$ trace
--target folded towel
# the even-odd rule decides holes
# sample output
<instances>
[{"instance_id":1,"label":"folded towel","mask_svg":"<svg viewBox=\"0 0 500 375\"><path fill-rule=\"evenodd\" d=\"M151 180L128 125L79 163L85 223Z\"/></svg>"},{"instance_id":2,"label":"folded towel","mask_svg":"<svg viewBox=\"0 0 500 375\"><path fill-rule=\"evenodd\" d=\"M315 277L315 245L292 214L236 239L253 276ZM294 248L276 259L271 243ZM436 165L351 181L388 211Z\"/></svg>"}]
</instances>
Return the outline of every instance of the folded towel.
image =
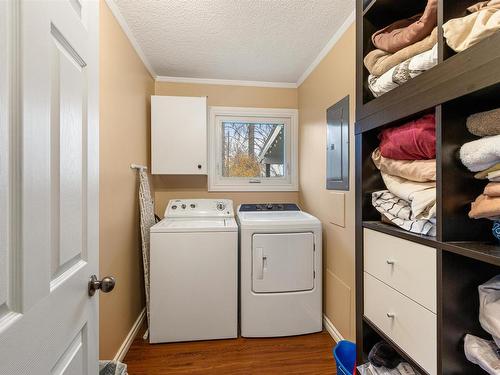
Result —
<instances>
[{"instance_id":1,"label":"folded towel","mask_svg":"<svg viewBox=\"0 0 500 375\"><path fill-rule=\"evenodd\" d=\"M378 97L407 82L431 68L437 64L437 43L433 48L429 50L414 56L390 69L380 76L369 75L368 80L368 86L370 90L375 97Z\"/></svg>"},{"instance_id":2,"label":"folded towel","mask_svg":"<svg viewBox=\"0 0 500 375\"><path fill-rule=\"evenodd\" d=\"M498 171L493 171L488 173L487 178L491 181L495 180L500 178L500 170L496 170Z\"/></svg>"},{"instance_id":3,"label":"folded towel","mask_svg":"<svg viewBox=\"0 0 500 375\"><path fill-rule=\"evenodd\" d=\"M491 197L500 197L500 183L496 182L491 182L486 185L486 186L483 193L484 194Z\"/></svg>"},{"instance_id":4,"label":"folded towel","mask_svg":"<svg viewBox=\"0 0 500 375\"><path fill-rule=\"evenodd\" d=\"M410 203L411 211L410 219L430 219L436 217L436 186L435 182L414 182L400 177L394 176L381 172L384 183L389 191L396 196Z\"/></svg>"},{"instance_id":5,"label":"folded towel","mask_svg":"<svg viewBox=\"0 0 500 375\"><path fill-rule=\"evenodd\" d=\"M379 49L373 50L366 55L364 59L364 64L371 75L380 76L397 65L419 54L429 50L437 43L437 28L434 28L431 34L415 44L410 45L400 50L393 54Z\"/></svg>"},{"instance_id":6,"label":"folded towel","mask_svg":"<svg viewBox=\"0 0 500 375\"><path fill-rule=\"evenodd\" d=\"M483 1L476 3L466 9L470 13L476 12L486 7L491 6L498 4L500 4L500 0L486 0L488 1Z\"/></svg>"},{"instance_id":7,"label":"folded towel","mask_svg":"<svg viewBox=\"0 0 500 375\"><path fill-rule=\"evenodd\" d=\"M380 151L382 156L397 160L413 160L434 159L436 154L435 118L434 114L429 114L400 126L386 129L381 132L379 136L380 140Z\"/></svg>"},{"instance_id":8,"label":"folded towel","mask_svg":"<svg viewBox=\"0 0 500 375\"><path fill-rule=\"evenodd\" d=\"M464 350L466 358L471 362L478 365L487 373L491 375L500 375L500 356L498 353L498 348L493 341L483 339L479 337L468 334L466 334L464 340Z\"/></svg>"},{"instance_id":9,"label":"folded towel","mask_svg":"<svg viewBox=\"0 0 500 375\"><path fill-rule=\"evenodd\" d=\"M490 333L500 349L500 274L478 287L480 307L479 310L479 321L482 327L486 332ZM500 366L498 370L500 371Z\"/></svg>"},{"instance_id":10,"label":"folded towel","mask_svg":"<svg viewBox=\"0 0 500 375\"><path fill-rule=\"evenodd\" d=\"M489 168L480 172L476 173L474 176L474 178L479 179L487 179L490 172L492 172L500 170L500 163L496 163L496 164Z\"/></svg>"},{"instance_id":11,"label":"folded towel","mask_svg":"<svg viewBox=\"0 0 500 375\"><path fill-rule=\"evenodd\" d=\"M471 209L469 213L469 217L474 219L487 218L498 218L500 215L500 197L490 197L486 195L482 194L476 198L476 199L471 205Z\"/></svg>"},{"instance_id":12,"label":"folded towel","mask_svg":"<svg viewBox=\"0 0 500 375\"><path fill-rule=\"evenodd\" d=\"M401 177L412 181L421 182L436 181L436 159L420 160L399 160L383 157L379 147L372 153L372 159L376 167L382 172L395 176Z\"/></svg>"},{"instance_id":13,"label":"folded towel","mask_svg":"<svg viewBox=\"0 0 500 375\"><path fill-rule=\"evenodd\" d=\"M491 167L500 162L500 135L495 136L486 137L466 143L460 148L460 158L462 162L470 171L479 172Z\"/></svg>"},{"instance_id":14,"label":"folded towel","mask_svg":"<svg viewBox=\"0 0 500 375\"><path fill-rule=\"evenodd\" d=\"M467 118L466 123L467 129L473 134L479 136L492 136L500 134L500 108L488 111L477 113L472 115Z\"/></svg>"},{"instance_id":15,"label":"folded towel","mask_svg":"<svg viewBox=\"0 0 500 375\"><path fill-rule=\"evenodd\" d=\"M443 24L443 34L448 45L456 52L460 52L474 45L500 30L500 2L493 1L477 9L473 7L468 9L475 12L464 17L452 19Z\"/></svg>"},{"instance_id":16,"label":"folded towel","mask_svg":"<svg viewBox=\"0 0 500 375\"><path fill-rule=\"evenodd\" d=\"M428 1L423 13L410 18L397 21L376 32L372 36L372 41L375 47L388 52L394 53L421 40L430 34L437 23L437 0L428 0Z\"/></svg>"},{"instance_id":17,"label":"folded towel","mask_svg":"<svg viewBox=\"0 0 500 375\"><path fill-rule=\"evenodd\" d=\"M410 219L411 213L411 209L409 203L404 200L397 197L387 190L372 192L372 204L376 210L386 217L386 218L399 227L410 232L431 236L436 236L436 224L431 220L426 220Z\"/></svg>"}]
</instances>

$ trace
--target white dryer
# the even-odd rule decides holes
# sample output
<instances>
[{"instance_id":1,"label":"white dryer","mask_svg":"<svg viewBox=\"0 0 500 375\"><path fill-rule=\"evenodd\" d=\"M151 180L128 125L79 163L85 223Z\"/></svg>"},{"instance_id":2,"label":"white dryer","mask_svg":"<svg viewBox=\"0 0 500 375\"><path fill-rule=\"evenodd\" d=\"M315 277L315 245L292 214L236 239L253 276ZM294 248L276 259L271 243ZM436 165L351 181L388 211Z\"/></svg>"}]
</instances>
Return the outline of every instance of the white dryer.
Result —
<instances>
[{"instance_id":1,"label":"white dryer","mask_svg":"<svg viewBox=\"0 0 500 375\"><path fill-rule=\"evenodd\" d=\"M240 228L240 319L241 337L267 337L297 335L322 331L322 232L320 220L309 214L302 212L296 204L243 204L238 209L237 217Z\"/></svg>"},{"instance_id":2,"label":"white dryer","mask_svg":"<svg viewBox=\"0 0 500 375\"><path fill-rule=\"evenodd\" d=\"M190 199L188 200L171 200L167 207L164 219L151 228L150 273L150 343L233 338L237 337L238 317L238 227L234 217L233 204L231 200Z\"/></svg>"}]
</instances>

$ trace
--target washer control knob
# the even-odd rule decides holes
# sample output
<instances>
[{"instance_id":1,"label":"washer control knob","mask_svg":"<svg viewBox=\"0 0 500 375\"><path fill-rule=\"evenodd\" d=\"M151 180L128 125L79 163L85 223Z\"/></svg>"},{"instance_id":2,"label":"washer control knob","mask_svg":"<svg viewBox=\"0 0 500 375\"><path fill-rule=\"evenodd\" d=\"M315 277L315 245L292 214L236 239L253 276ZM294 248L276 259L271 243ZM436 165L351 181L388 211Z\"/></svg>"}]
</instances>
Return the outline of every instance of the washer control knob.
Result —
<instances>
[{"instance_id":1,"label":"washer control knob","mask_svg":"<svg viewBox=\"0 0 500 375\"><path fill-rule=\"evenodd\" d=\"M186 204L182 204L181 207L182 209L186 209Z\"/></svg>"},{"instance_id":2,"label":"washer control knob","mask_svg":"<svg viewBox=\"0 0 500 375\"><path fill-rule=\"evenodd\" d=\"M225 204L222 202L217 202L217 210L222 211L225 209Z\"/></svg>"},{"instance_id":3,"label":"washer control knob","mask_svg":"<svg viewBox=\"0 0 500 375\"><path fill-rule=\"evenodd\" d=\"M272 210L273 208L273 204L267 204L266 207L268 210Z\"/></svg>"},{"instance_id":4,"label":"washer control knob","mask_svg":"<svg viewBox=\"0 0 500 375\"><path fill-rule=\"evenodd\" d=\"M173 205L170 207L174 210L177 209L177 205Z\"/></svg>"},{"instance_id":5,"label":"washer control knob","mask_svg":"<svg viewBox=\"0 0 500 375\"><path fill-rule=\"evenodd\" d=\"M190 208L194 209L195 207L196 209L196 205L192 203L190 204Z\"/></svg>"}]
</instances>

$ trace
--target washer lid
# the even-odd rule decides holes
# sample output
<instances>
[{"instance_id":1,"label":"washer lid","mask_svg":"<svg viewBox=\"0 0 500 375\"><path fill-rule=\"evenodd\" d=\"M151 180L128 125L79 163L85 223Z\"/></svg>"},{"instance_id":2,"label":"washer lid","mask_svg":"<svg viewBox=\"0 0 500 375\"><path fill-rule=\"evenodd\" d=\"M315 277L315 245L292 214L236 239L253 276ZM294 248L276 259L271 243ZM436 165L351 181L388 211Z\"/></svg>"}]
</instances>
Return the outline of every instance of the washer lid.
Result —
<instances>
[{"instance_id":1,"label":"washer lid","mask_svg":"<svg viewBox=\"0 0 500 375\"><path fill-rule=\"evenodd\" d=\"M177 218L175 219L164 219L150 228L150 233L171 233L194 232L218 232L237 231L238 227L235 218L229 218L197 219L193 219Z\"/></svg>"}]
</instances>

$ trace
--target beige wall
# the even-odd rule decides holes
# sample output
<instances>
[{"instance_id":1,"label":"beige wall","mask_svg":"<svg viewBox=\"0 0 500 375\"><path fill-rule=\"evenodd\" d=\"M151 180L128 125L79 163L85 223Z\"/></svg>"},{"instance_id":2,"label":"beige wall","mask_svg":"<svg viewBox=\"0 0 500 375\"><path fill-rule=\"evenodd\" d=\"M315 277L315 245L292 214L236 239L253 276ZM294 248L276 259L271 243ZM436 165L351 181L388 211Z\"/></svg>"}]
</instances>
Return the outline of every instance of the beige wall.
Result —
<instances>
[{"instance_id":1,"label":"beige wall","mask_svg":"<svg viewBox=\"0 0 500 375\"><path fill-rule=\"evenodd\" d=\"M105 359L113 358L144 306L140 244L136 172L128 168L131 163L147 164L149 157L149 97L154 93L154 82L125 35L105 3L101 0L100 7L100 276L111 275L116 276L117 282L115 290L108 294L100 294L100 358Z\"/></svg>"},{"instance_id":2,"label":"beige wall","mask_svg":"<svg viewBox=\"0 0 500 375\"><path fill-rule=\"evenodd\" d=\"M325 300L324 309L328 317L345 338L354 340L355 336L355 285L354 262L355 223L354 200L354 132L355 76L355 28L353 24L318 66L298 89L299 111L299 134L300 200L304 209L316 216L323 222L324 237L324 292ZM351 124L350 147L350 192L329 191L325 189L326 170L326 109L347 95L350 95L350 118Z\"/></svg>"},{"instance_id":3,"label":"beige wall","mask_svg":"<svg viewBox=\"0 0 500 375\"><path fill-rule=\"evenodd\" d=\"M156 95L195 96L208 96L208 106L224 106L270 108L298 108L297 89L268 88L256 87L178 83L157 82L155 90ZM154 176L153 181L155 189L156 213L161 217L169 200L175 198L225 198L232 199L235 205L245 202L276 202L281 201L298 202L298 192L259 192L255 193L247 192L208 192L206 176Z\"/></svg>"}]
</instances>

